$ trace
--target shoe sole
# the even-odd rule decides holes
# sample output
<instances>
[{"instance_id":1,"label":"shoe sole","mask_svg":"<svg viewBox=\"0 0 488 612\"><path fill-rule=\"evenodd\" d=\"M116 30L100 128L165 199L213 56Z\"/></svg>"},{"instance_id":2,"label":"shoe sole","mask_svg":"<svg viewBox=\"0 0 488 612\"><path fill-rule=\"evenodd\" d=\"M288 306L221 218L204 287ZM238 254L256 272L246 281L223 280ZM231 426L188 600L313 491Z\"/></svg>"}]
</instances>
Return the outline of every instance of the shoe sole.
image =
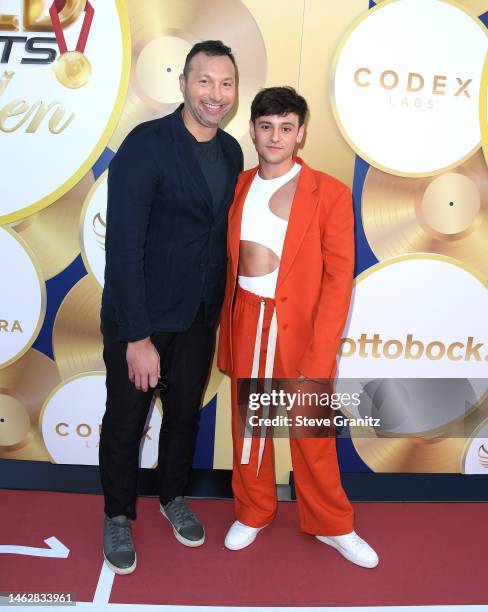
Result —
<instances>
[{"instance_id":1,"label":"shoe sole","mask_svg":"<svg viewBox=\"0 0 488 612\"><path fill-rule=\"evenodd\" d=\"M109 569L116 574L121 575L127 575L132 573L135 571L137 564L137 555L135 555L134 563L128 568L119 568L111 563L107 558L103 552L104 560Z\"/></svg>"},{"instance_id":2,"label":"shoe sole","mask_svg":"<svg viewBox=\"0 0 488 612\"><path fill-rule=\"evenodd\" d=\"M227 544L224 540L224 546L229 550L235 551L243 549L251 545L256 539L261 530L263 530L267 525L265 526L259 529L259 530L255 535L253 539L247 543L240 545L235 546Z\"/></svg>"},{"instance_id":3,"label":"shoe sole","mask_svg":"<svg viewBox=\"0 0 488 612\"><path fill-rule=\"evenodd\" d=\"M160 504L160 511L162 515L166 518L172 527L174 535L177 541L184 545L188 547L198 547L204 544L205 538L205 531L203 527L204 533L203 537L199 540L195 541L189 540L185 538L179 534L172 524L171 521L166 514L163 507Z\"/></svg>"},{"instance_id":4,"label":"shoe sole","mask_svg":"<svg viewBox=\"0 0 488 612\"><path fill-rule=\"evenodd\" d=\"M320 542L328 545L332 547L336 550L346 559L352 563L365 568L370 569L374 568L379 564L379 559L374 562L362 562L358 560L347 552L334 542L330 540L326 539L322 539L328 536L315 536Z\"/></svg>"}]
</instances>

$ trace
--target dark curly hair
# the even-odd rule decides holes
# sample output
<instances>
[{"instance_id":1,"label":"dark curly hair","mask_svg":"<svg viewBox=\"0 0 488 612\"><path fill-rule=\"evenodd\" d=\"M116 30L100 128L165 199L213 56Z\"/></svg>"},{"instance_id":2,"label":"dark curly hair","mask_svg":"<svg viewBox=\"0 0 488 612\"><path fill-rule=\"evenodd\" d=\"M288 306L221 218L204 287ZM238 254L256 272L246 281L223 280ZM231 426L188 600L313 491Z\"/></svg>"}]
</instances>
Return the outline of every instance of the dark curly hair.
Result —
<instances>
[{"instance_id":1,"label":"dark curly hair","mask_svg":"<svg viewBox=\"0 0 488 612\"><path fill-rule=\"evenodd\" d=\"M254 122L259 116L277 115L281 116L290 113L296 113L299 118L299 126L303 125L308 109L306 100L300 95L296 91L293 87L287 86L273 87L262 89L255 97L251 106L251 120Z\"/></svg>"}]
</instances>

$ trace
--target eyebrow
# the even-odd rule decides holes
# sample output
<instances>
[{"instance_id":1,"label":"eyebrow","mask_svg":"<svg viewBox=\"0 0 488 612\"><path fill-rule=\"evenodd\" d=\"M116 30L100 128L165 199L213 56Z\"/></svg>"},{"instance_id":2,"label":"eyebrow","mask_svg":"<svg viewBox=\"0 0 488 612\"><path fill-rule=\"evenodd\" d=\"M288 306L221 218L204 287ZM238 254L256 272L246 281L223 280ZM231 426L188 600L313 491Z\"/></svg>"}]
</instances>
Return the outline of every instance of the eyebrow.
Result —
<instances>
[{"instance_id":1,"label":"eyebrow","mask_svg":"<svg viewBox=\"0 0 488 612\"><path fill-rule=\"evenodd\" d=\"M262 121L258 121L258 125L265 125L263 124L269 125L273 125L272 122L265 120L260 120ZM289 126L293 127L296 125L292 122L285 122L278 124L281 126Z\"/></svg>"},{"instance_id":2,"label":"eyebrow","mask_svg":"<svg viewBox=\"0 0 488 612\"><path fill-rule=\"evenodd\" d=\"M214 78L210 75L205 73L198 75L198 78L203 78L203 77L211 79ZM228 80L234 80L234 77L230 76L227 76L222 79L223 81Z\"/></svg>"}]
</instances>

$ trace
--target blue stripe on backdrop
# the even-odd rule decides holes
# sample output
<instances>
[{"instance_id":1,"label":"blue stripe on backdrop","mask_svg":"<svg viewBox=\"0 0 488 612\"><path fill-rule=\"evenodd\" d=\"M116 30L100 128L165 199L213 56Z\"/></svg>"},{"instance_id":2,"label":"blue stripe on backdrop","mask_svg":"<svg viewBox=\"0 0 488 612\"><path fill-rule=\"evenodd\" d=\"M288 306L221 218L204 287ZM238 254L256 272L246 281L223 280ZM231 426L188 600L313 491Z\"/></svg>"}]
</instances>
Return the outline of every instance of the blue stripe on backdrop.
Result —
<instances>
[{"instance_id":1,"label":"blue stripe on backdrop","mask_svg":"<svg viewBox=\"0 0 488 612\"><path fill-rule=\"evenodd\" d=\"M64 298L74 285L83 277L87 274L80 254L78 255L71 264L57 275L46 282L47 305L46 312L46 316L42 327L33 347L47 356L53 359L52 338L52 334L55 317L60 305ZM107 169L111 160L115 155L113 151L106 147L92 168L95 180Z\"/></svg>"},{"instance_id":2,"label":"blue stripe on backdrop","mask_svg":"<svg viewBox=\"0 0 488 612\"><path fill-rule=\"evenodd\" d=\"M361 207L362 192L365 178L370 165L356 154L353 184L353 193L355 224L355 236L356 258L354 275L357 276L365 270L378 263L378 260L372 251L366 237L362 222Z\"/></svg>"},{"instance_id":3,"label":"blue stripe on backdrop","mask_svg":"<svg viewBox=\"0 0 488 612\"><path fill-rule=\"evenodd\" d=\"M32 347L43 353L52 359L54 358L52 347L52 333L55 318L60 305L64 298L71 289L82 277L86 276L86 271L80 254L78 255L69 266L57 275L46 282L46 287L47 303L45 320L38 336Z\"/></svg>"},{"instance_id":4,"label":"blue stripe on backdrop","mask_svg":"<svg viewBox=\"0 0 488 612\"><path fill-rule=\"evenodd\" d=\"M346 473L360 472L367 473L372 473L373 472L361 458L354 447L352 440L348 437L336 439L337 453L341 472Z\"/></svg>"},{"instance_id":5,"label":"blue stripe on backdrop","mask_svg":"<svg viewBox=\"0 0 488 612\"><path fill-rule=\"evenodd\" d=\"M101 155L92 168L94 175L96 181L99 177L108 167L112 159L116 155L113 151L108 148L105 148Z\"/></svg>"},{"instance_id":6,"label":"blue stripe on backdrop","mask_svg":"<svg viewBox=\"0 0 488 612\"><path fill-rule=\"evenodd\" d=\"M197 437L194 457L193 462L193 467L200 469L212 469L214 458L215 434L217 400L217 396L216 396L200 411L200 425Z\"/></svg>"}]
</instances>

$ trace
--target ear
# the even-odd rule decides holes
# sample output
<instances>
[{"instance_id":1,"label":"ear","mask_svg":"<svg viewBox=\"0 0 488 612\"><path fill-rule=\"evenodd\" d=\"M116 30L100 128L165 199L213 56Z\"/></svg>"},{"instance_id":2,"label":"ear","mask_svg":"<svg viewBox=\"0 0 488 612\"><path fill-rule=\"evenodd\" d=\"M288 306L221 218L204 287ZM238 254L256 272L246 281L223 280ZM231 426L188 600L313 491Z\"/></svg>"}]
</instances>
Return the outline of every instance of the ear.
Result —
<instances>
[{"instance_id":1,"label":"ear","mask_svg":"<svg viewBox=\"0 0 488 612\"><path fill-rule=\"evenodd\" d=\"M252 140L255 141L255 130L254 123L251 119L249 122L249 132Z\"/></svg>"},{"instance_id":2,"label":"ear","mask_svg":"<svg viewBox=\"0 0 488 612\"><path fill-rule=\"evenodd\" d=\"M305 129L305 125L303 123L299 128L297 133L297 137L296 142L299 143L302 141L304 134Z\"/></svg>"},{"instance_id":3,"label":"ear","mask_svg":"<svg viewBox=\"0 0 488 612\"><path fill-rule=\"evenodd\" d=\"M184 92L186 84L186 80L184 75L183 73L179 75L179 85L181 93L184 94Z\"/></svg>"}]
</instances>

